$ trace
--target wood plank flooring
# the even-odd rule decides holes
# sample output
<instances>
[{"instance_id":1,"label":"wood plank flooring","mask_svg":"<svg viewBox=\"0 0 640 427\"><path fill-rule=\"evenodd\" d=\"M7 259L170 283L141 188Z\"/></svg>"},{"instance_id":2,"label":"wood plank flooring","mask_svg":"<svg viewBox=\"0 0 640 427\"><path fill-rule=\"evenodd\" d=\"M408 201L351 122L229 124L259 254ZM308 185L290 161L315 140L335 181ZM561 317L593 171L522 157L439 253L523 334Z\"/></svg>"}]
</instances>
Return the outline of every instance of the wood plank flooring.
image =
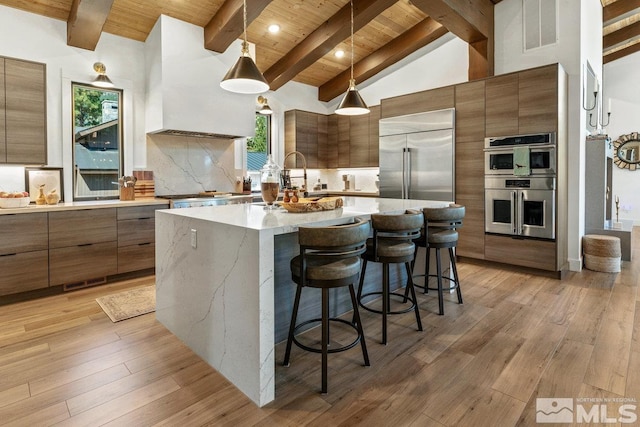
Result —
<instances>
[{"instance_id":1,"label":"wood plank flooring","mask_svg":"<svg viewBox=\"0 0 640 427\"><path fill-rule=\"evenodd\" d=\"M256 426L528 426L536 424L536 398L619 398L640 399L640 260L640 238L633 242L637 259L624 263L621 273L611 274L583 270L561 281L474 263L459 262L464 304L458 306L454 295L447 296L444 316L438 316L436 293L419 296L424 331L418 333L412 313L390 317L388 346L380 345L381 331L379 315L361 312L372 366L363 368L360 347L329 357L329 394L320 395L320 357L294 347L290 368L281 367L284 345L276 347L276 401L260 409L180 342L149 314L113 324L94 301L97 297L153 283L154 276L127 280L0 307L0 426L201 426L205 425ZM609 416L617 416L617 404L609 404ZM331 338L337 340L344 338L338 330ZM316 340L312 330L305 339Z\"/></svg>"}]
</instances>

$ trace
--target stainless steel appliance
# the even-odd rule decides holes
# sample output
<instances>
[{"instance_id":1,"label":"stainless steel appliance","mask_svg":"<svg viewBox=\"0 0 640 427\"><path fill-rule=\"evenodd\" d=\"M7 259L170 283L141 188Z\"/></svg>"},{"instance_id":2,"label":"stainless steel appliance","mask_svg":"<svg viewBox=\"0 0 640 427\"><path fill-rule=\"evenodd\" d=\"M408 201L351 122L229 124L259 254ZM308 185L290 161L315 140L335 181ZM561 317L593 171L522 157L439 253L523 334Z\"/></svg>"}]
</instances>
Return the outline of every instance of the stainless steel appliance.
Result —
<instances>
[{"instance_id":1,"label":"stainless steel appliance","mask_svg":"<svg viewBox=\"0 0 640 427\"><path fill-rule=\"evenodd\" d=\"M454 201L454 108L429 112L382 119L379 123L380 142L379 147L379 191L381 197L449 201Z\"/></svg>"},{"instance_id":2,"label":"stainless steel appliance","mask_svg":"<svg viewBox=\"0 0 640 427\"><path fill-rule=\"evenodd\" d=\"M184 194L182 195L161 195L156 197L168 199L170 202L170 208L183 208L222 205L244 203L253 203L253 195L242 195L220 196L202 196L198 194Z\"/></svg>"},{"instance_id":3,"label":"stainless steel appliance","mask_svg":"<svg viewBox=\"0 0 640 427\"><path fill-rule=\"evenodd\" d=\"M550 239L555 239L555 211L556 181L555 177L527 177L485 176L485 231L489 233Z\"/></svg>"},{"instance_id":4,"label":"stainless steel appliance","mask_svg":"<svg viewBox=\"0 0 640 427\"><path fill-rule=\"evenodd\" d=\"M538 134L503 137L493 137L485 138L485 175L512 175L516 174L517 165L514 164L514 147L521 147L525 146L529 148L529 161L530 175L541 175L550 176L556 174L556 138L555 133Z\"/></svg>"}]
</instances>

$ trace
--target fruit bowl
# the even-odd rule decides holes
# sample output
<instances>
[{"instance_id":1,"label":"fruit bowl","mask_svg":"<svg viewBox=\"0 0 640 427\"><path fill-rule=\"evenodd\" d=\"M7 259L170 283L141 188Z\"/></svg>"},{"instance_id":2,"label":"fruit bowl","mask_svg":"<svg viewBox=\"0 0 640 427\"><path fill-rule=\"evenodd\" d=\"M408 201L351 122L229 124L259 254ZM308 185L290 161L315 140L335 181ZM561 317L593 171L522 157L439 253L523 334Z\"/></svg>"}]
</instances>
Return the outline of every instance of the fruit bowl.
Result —
<instances>
[{"instance_id":1,"label":"fruit bowl","mask_svg":"<svg viewBox=\"0 0 640 427\"><path fill-rule=\"evenodd\" d=\"M0 208L22 208L28 206L30 202L30 197L20 197L18 198L0 198Z\"/></svg>"}]
</instances>

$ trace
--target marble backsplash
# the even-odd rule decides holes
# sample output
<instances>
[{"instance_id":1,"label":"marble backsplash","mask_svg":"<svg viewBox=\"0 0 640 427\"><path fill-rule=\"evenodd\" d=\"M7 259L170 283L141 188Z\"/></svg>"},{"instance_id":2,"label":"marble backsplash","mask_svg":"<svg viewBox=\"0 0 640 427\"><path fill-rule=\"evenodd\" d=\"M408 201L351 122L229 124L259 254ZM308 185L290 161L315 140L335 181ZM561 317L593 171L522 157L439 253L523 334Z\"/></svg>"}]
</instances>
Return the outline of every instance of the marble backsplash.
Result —
<instances>
[{"instance_id":1,"label":"marble backsplash","mask_svg":"<svg viewBox=\"0 0 640 427\"><path fill-rule=\"evenodd\" d=\"M153 170L156 195L186 194L197 193L201 191L235 191L237 174L234 168L234 143L230 140L218 140L206 138L189 137L153 134L147 134L147 169Z\"/></svg>"}]
</instances>

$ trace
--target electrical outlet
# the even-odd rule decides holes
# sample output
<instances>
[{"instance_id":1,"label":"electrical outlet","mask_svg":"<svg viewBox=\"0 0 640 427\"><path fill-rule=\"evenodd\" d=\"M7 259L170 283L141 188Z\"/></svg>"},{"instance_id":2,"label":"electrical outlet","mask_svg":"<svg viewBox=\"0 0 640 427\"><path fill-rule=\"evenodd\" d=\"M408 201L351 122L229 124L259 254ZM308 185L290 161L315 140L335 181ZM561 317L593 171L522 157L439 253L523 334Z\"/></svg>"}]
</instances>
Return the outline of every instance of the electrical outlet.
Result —
<instances>
[{"instance_id":1,"label":"electrical outlet","mask_svg":"<svg viewBox=\"0 0 640 427\"><path fill-rule=\"evenodd\" d=\"M196 247L197 249L197 230L195 229L191 229L191 234L190 238L191 242L191 247L195 249Z\"/></svg>"},{"instance_id":2,"label":"electrical outlet","mask_svg":"<svg viewBox=\"0 0 640 427\"><path fill-rule=\"evenodd\" d=\"M622 204L621 206L621 210L629 212L628 211L634 210L633 209L633 205L631 204Z\"/></svg>"}]
</instances>

